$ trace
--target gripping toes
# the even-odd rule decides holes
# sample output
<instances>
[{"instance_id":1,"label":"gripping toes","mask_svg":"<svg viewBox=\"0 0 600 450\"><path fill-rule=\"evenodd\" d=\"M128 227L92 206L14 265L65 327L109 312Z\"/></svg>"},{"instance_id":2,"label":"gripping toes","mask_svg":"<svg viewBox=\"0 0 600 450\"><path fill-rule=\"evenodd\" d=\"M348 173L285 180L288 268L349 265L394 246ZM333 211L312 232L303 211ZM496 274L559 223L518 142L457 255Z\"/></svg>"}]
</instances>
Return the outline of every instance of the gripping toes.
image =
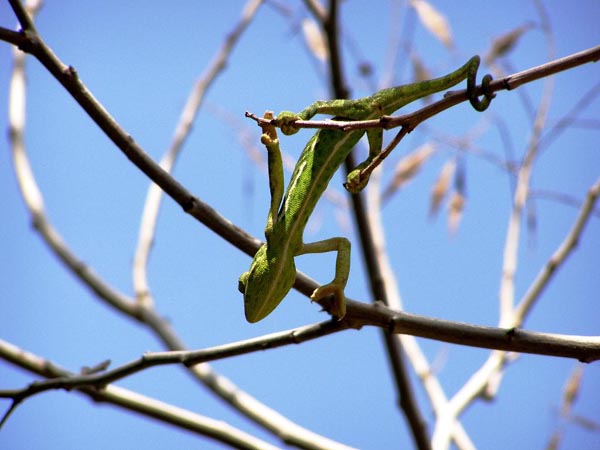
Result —
<instances>
[{"instance_id":1,"label":"gripping toes","mask_svg":"<svg viewBox=\"0 0 600 450\"><path fill-rule=\"evenodd\" d=\"M362 168L359 166L348 174L345 185L344 186L350 193L355 194L361 191L367 184L369 180L368 176L364 176L362 172Z\"/></svg>"},{"instance_id":2,"label":"gripping toes","mask_svg":"<svg viewBox=\"0 0 600 450\"><path fill-rule=\"evenodd\" d=\"M333 282L315 289L311 296L311 301L318 301L327 297L333 295L334 299L331 305L330 312L340 320L346 315L346 304L344 292L344 286L340 283Z\"/></svg>"},{"instance_id":3,"label":"gripping toes","mask_svg":"<svg viewBox=\"0 0 600 450\"><path fill-rule=\"evenodd\" d=\"M286 135L291 135L296 133L299 129L294 126L294 121L301 119L298 115L292 112L288 111L283 111L276 118L278 125L283 133Z\"/></svg>"}]
</instances>

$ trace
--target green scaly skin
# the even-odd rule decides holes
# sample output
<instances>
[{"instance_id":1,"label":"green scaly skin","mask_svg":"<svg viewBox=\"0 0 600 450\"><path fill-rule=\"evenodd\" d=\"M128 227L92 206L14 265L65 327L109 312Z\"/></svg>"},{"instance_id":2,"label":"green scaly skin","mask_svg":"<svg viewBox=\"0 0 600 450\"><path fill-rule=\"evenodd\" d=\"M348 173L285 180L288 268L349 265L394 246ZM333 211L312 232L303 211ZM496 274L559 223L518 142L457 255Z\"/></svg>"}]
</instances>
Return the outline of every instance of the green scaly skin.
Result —
<instances>
[{"instance_id":1,"label":"green scaly skin","mask_svg":"<svg viewBox=\"0 0 600 450\"><path fill-rule=\"evenodd\" d=\"M345 186L351 193L357 193L366 186L369 178L361 179L359 171L381 152L383 133L381 129L357 130L346 132L329 129L319 129L305 147L297 163L284 196L284 179L280 147L276 129L271 125L263 125L262 143L267 147L271 202L265 233L266 241L257 252L248 271L241 275L238 288L244 295L245 316L248 322L254 323L264 318L274 310L293 286L296 273L294 257L303 254L337 251L335 277L331 282L316 289L311 296L312 302L334 295L330 313L340 319L344 317L346 310L344 291L350 270L350 243L347 239L340 237L307 244L303 243L303 232L311 214L334 174L363 135L367 134L369 145L369 157L349 174ZM487 93L492 76L486 75L482 81L484 96L481 100L475 93L477 72L480 62L479 57L475 56L459 69L443 77L422 82L384 89L371 96L353 100L317 101L299 113L283 112L277 116L277 122L283 134L290 135L299 131L294 126L295 120L308 120L317 114L330 114L341 120L368 120L391 114L407 104L431 94L446 90L466 79L469 102L478 111L485 111L494 95ZM273 118L269 112L264 118Z\"/></svg>"}]
</instances>

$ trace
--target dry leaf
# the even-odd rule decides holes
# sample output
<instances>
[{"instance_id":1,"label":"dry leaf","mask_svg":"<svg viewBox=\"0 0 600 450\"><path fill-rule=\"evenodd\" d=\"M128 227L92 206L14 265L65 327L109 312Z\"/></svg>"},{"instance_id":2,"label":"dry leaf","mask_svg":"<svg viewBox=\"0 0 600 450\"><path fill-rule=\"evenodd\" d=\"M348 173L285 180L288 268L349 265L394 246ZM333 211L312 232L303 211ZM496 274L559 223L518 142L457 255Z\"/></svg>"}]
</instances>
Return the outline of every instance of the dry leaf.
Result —
<instances>
[{"instance_id":1,"label":"dry leaf","mask_svg":"<svg viewBox=\"0 0 600 450\"><path fill-rule=\"evenodd\" d=\"M526 210L526 221L528 233L531 238L533 244L535 242L537 226L536 202L531 198L527 201Z\"/></svg>"},{"instance_id":2,"label":"dry leaf","mask_svg":"<svg viewBox=\"0 0 600 450\"><path fill-rule=\"evenodd\" d=\"M420 82L432 79L432 75L427 69L420 58L416 55L412 55L411 60L413 71L413 78L415 82Z\"/></svg>"},{"instance_id":3,"label":"dry leaf","mask_svg":"<svg viewBox=\"0 0 600 450\"><path fill-rule=\"evenodd\" d=\"M450 159L444 164L436 181L433 186L431 193L430 212L430 216L436 215L439 209L440 204L446 195L456 167L456 159Z\"/></svg>"},{"instance_id":4,"label":"dry leaf","mask_svg":"<svg viewBox=\"0 0 600 450\"><path fill-rule=\"evenodd\" d=\"M419 18L423 25L427 29L444 45L448 48L452 48L453 46L450 27L445 17L429 3L424 0L412 0L411 5L416 11Z\"/></svg>"},{"instance_id":5,"label":"dry leaf","mask_svg":"<svg viewBox=\"0 0 600 450\"><path fill-rule=\"evenodd\" d=\"M313 20L307 19L302 20L302 29L307 46L316 58L324 62L328 59L328 54L326 42L322 32L318 25Z\"/></svg>"},{"instance_id":6,"label":"dry leaf","mask_svg":"<svg viewBox=\"0 0 600 450\"><path fill-rule=\"evenodd\" d=\"M428 143L423 145L399 161L396 166L393 180L385 191L382 196L384 200L391 195L416 175L423 164L435 150L435 145Z\"/></svg>"},{"instance_id":7,"label":"dry leaf","mask_svg":"<svg viewBox=\"0 0 600 450\"><path fill-rule=\"evenodd\" d=\"M574 416L572 419L574 423L575 423L587 430L592 431L600 431L600 423L597 422L591 419L581 416Z\"/></svg>"},{"instance_id":8,"label":"dry leaf","mask_svg":"<svg viewBox=\"0 0 600 450\"><path fill-rule=\"evenodd\" d=\"M465 202L465 198L462 193L455 190L451 198L449 206L448 225L449 230L451 233L455 233L457 229L461 219L464 208Z\"/></svg>"},{"instance_id":9,"label":"dry leaf","mask_svg":"<svg viewBox=\"0 0 600 450\"><path fill-rule=\"evenodd\" d=\"M552 436L550 441L547 447L546 446L546 450L558 450L559 448L560 441L562 438L562 431L556 431Z\"/></svg>"},{"instance_id":10,"label":"dry leaf","mask_svg":"<svg viewBox=\"0 0 600 450\"><path fill-rule=\"evenodd\" d=\"M574 369L571 375L567 381L564 387L563 398L563 403L561 408L561 412L563 416L569 416L572 406L576 398L579 391L580 386L583 373L583 368L581 365L577 365Z\"/></svg>"},{"instance_id":11,"label":"dry leaf","mask_svg":"<svg viewBox=\"0 0 600 450\"><path fill-rule=\"evenodd\" d=\"M358 69L360 76L367 78L373 75L374 71L373 67L370 63L365 61L366 62L362 62L358 65Z\"/></svg>"},{"instance_id":12,"label":"dry leaf","mask_svg":"<svg viewBox=\"0 0 600 450\"><path fill-rule=\"evenodd\" d=\"M413 78L414 82L420 82L424 81L431 80L433 77L431 73L423 63L421 59L416 55L411 55L411 60L413 72ZM431 103L431 95L424 97L420 100L426 105Z\"/></svg>"},{"instance_id":13,"label":"dry leaf","mask_svg":"<svg viewBox=\"0 0 600 450\"><path fill-rule=\"evenodd\" d=\"M522 35L527 31L533 27L533 23L528 23L498 37L493 40L491 49L485 59L488 65L494 62L496 59L505 55L513 49Z\"/></svg>"}]
</instances>

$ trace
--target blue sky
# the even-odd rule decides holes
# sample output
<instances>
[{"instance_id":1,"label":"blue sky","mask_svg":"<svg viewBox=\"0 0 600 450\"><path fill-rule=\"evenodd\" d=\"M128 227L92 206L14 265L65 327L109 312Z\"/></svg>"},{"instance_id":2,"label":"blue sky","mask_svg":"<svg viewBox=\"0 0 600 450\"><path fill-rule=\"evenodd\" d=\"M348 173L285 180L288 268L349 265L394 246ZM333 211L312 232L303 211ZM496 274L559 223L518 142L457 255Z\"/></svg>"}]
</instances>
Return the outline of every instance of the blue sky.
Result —
<instances>
[{"instance_id":1,"label":"blue sky","mask_svg":"<svg viewBox=\"0 0 600 450\"><path fill-rule=\"evenodd\" d=\"M496 325L502 255L511 199L510 178L496 165L472 153L464 159L467 205L458 233L450 237L443 216L428 220L428 195L443 163L457 151L449 142L469 133L475 147L502 159L508 146L499 132L499 122L508 128L509 146L517 157L522 156L532 126L524 104L538 105L543 80L511 92L500 92L488 112L479 115L465 104L444 113L411 134L386 162L385 181L400 158L426 142L437 142L438 150L419 175L386 205L383 214L389 255L407 311L484 325ZM242 2L47 2L36 21L41 35L63 61L74 66L95 96L148 153L158 160L168 145L193 81L204 71L239 16ZM176 179L231 221L261 239L269 200L265 172L249 158L240 133L259 146L259 131L243 112L298 110L329 93L323 70L310 59L299 32L300 2L288 2L289 18L264 5L236 48L226 70L210 90L175 170ZM28 59L27 147L50 219L77 255L117 289L131 295L131 262L148 181L97 128L38 62ZM0 190L4 214L0 224L0 309L0 338L75 371L108 358L117 366L149 350L162 350L159 342L146 330L105 306L60 265L32 228L14 177L7 139L3 137L0 154ZM357 448L409 447L406 424L396 406L396 397L378 329L345 332L305 344L216 362L213 367L239 386L300 425ZM204 348L323 320L326 316L299 294L293 291L273 314L259 324L246 324L236 278L248 267L251 259L183 213L169 198L163 205L149 269L150 283L160 314L167 317L189 348ZM389 29L399 29L435 76L450 72L474 54L486 54L492 39L522 24L540 21L531 2L512 0L482 10L481 1L435 2L451 24L455 48L449 52L413 18L397 15L387 2L342 2L346 77L355 98L374 91L358 74L357 65L366 60L374 69L374 80L389 74ZM1 448L222 448L222 445L106 405L95 405L79 395L59 391L36 396L19 407L0 433ZM563 385L577 363L569 360L522 354L507 370L498 397L491 403L476 402L463 416L463 424L478 448L543 448L557 427L565 427L564 448L593 448L599 436L558 418ZM574 254L556 276L524 325L531 330L598 336L600 220L591 219ZM570 127L541 152L533 172L532 189L564 193L581 201L600 173L597 127ZM201 388L179 367L152 369L122 381L118 385L223 421L279 445L284 445ZM518 299L570 229L579 210L556 201L539 198L535 201L536 234L523 232L516 283ZM554 2L548 8L558 58L599 44L598 3L593 1ZM353 262L347 293L352 298L369 301L369 291L350 215L321 200L305 234L306 242L342 235L353 241ZM487 351L421 340L426 355L435 362L442 385L451 396L487 358ZM586 65L556 76L548 122L554 125L598 80L598 65ZM508 60L515 72L547 61L545 37L537 26L522 38ZM600 374L597 363L585 367L582 388L574 412L599 423ZM332 276L334 255L313 255L298 258L299 269L324 283ZM10 45L0 42L0 128L7 130L7 94L10 63ZM0 389L23 387L33 379L29 374L0 361ZM295 159L311 132L282 139L282 148ZM394 84L411 80L404 52L392 69ZM15 19L6 1L0 4L0 26L14 27ZM600 117L600 102L595 98L580 117L589 120ZM421 387L415 387L426 419L433 417ZM343 196L342 176L335 176L331 187Z\"/></svg>"}]
</instances>

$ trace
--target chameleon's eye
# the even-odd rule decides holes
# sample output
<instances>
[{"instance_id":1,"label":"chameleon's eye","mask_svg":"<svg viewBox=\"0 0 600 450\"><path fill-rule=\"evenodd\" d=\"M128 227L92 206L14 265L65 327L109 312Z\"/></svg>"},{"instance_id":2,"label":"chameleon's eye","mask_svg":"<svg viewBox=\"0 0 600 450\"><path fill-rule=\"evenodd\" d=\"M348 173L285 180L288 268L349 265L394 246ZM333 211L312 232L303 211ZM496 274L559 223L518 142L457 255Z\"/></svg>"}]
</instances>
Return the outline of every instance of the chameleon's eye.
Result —
<instances>
[{"instance_id":1,"label":"chameleon's eye","mask_svg":"<svg viewBox=\"0 0 600 450\"><path fill-rule=\"evenodd\" d=\"M238 281L238 290L243 294L245 293L246 289L246 285L247 279L249 275L249 272L245 272L245 273L241 275Z\"/></svg>"}]
</instances>

